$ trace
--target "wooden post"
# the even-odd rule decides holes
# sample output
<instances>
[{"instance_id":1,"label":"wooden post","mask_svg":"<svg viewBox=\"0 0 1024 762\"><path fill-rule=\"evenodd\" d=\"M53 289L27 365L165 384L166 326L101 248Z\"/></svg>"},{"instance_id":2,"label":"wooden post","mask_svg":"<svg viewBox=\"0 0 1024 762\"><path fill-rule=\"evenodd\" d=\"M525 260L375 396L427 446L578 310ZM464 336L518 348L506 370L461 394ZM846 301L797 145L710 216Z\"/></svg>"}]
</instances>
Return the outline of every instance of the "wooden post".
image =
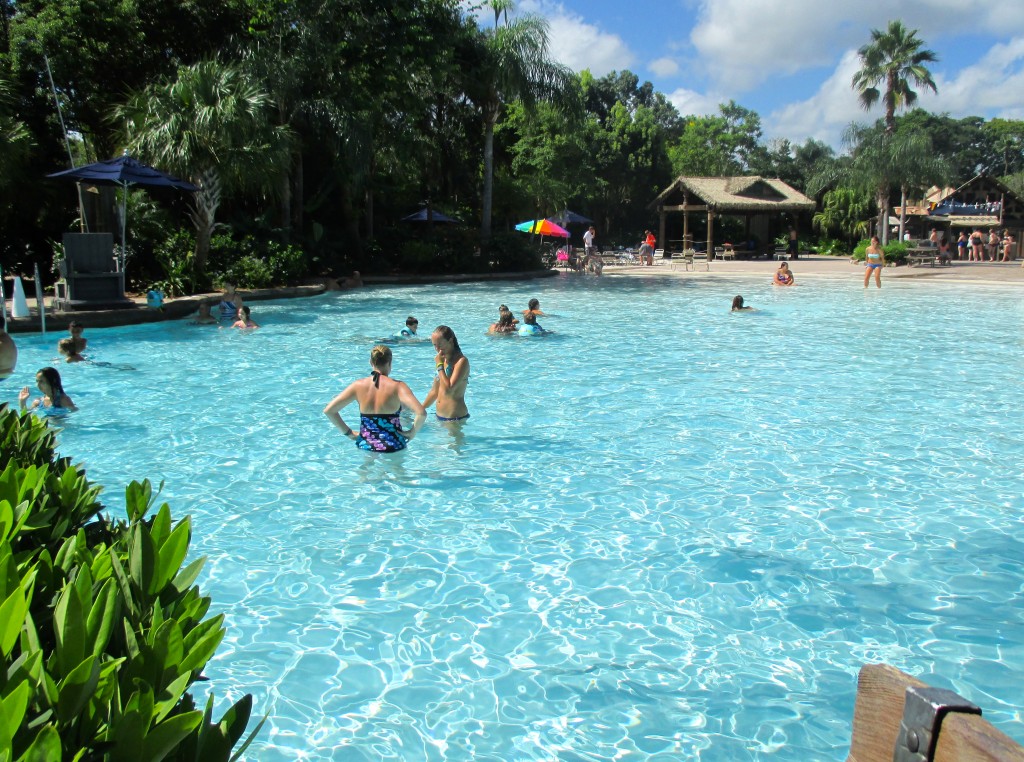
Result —
<instances>
[{"instance_id":1,"label":"wooden post","mask_svg":"<svg viewBox=\"0 0 1024 762\"><path fill-rule=\"evenodd\" d=\"M684 218L683 239L684 243L683 248L685 249L692 246L692 240L691 242L688 226L688 212L687 208L689 204L688 192L684 191L684 197L683 202L684 208L683 212Z\"/></svg>"},{"instance_id":2,"label":"wooden post","mask_svg":"<svg viewBox=\"0 0 1024 762\"><path fill-rule=\"evenodd\" d=\"M926 687L926 684L888 665L882 664L869 664L862 667L859 673L850 751L847 762L891 762L903 715L906 690L908 686ZM954 762L965 760L981 762L1024 762L1024 749L981 717L974 715L951 713L942 720L937 747L934 758L935 762Z\"/></svg>"},{"instance_id":3,"label":"wooden post","mask_svg":"<svg viewBox=\"0 0 1024 762\"><path fill-rule=\"evenodd\" d=\"M665 239L666 221L666 215L663 209L659 209L659 226L658 241L662 247L668 252L669 248Z\"/></svg>"},{"instance_id":4,"label":"wooden post","mask_svg":"<svg viewBox=\"0 0 1024 762\"><path fill-rule=\"evenodd\" d=\"M709 207L707 213L707 250L708 263L710 263L713 252L713 240L714 236L713 229L713 224L714 214L713 210Z\"/></svg>"}]
</instances>

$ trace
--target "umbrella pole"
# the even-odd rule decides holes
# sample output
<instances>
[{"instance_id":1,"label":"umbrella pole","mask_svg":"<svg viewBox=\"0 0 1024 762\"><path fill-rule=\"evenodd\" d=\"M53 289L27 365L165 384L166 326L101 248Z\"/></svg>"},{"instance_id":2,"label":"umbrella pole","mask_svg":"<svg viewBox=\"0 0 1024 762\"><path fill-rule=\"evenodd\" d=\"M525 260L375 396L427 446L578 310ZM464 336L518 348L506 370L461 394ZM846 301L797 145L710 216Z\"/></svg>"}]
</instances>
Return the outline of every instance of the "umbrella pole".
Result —
<instances>
[{"instance_id":1,"label":"umbrella pole","mask_svg":"<svg viewBox=\"0 0 1024 762\"><path fill-rule=\"evenodd\" d=\"M125 269L126 257L126 222L127 200L128 185L126 183L123 187L121 223L122 247L120 266L119 268L123 274Z\"/></svg>"}]
</instances>

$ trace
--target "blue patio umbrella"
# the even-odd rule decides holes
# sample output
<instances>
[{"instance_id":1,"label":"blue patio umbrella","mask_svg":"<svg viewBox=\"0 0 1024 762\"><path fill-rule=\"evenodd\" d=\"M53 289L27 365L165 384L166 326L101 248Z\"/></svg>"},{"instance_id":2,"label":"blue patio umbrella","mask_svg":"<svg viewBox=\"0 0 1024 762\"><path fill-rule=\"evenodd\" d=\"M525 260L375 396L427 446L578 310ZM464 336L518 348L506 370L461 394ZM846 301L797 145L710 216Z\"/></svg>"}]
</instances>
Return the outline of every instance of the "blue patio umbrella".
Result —
<instances>
[{"instance_id":1,"label":"blue patio umbrella","mask_svg":"<svg viewBox=\"0 0 1024 762\"><path fill-rule=\"evenodd\" d=\"M589 224L593 222L591 219L567 209L563 209L562 211L548 218L553 221L564 227L570 224Z\"/></svg>"},{"instance_id":2,"label":"blue patio umbrella","mask_svg":"<svg viewBox=\"0 0 1024 762\"><path fill-rule=\"evenodd\" d=\"M198 189L192 183L176 178L135 160L126 153L120 157L50 174L48 178L67 178L89 184L122 187L121 220L121 232L122 242L121 265L123 270L126 254L126 219L127 193L130 186L139 185L151 187L173 188L194 193Z\"/></svg>"},{"instance_id":3,"label":"blue patio umbrella","mask_svg":"<svg viewBox=\"0 0 1024 762\"><path fill-rule=\"evenodd\" d=\"M434 209L430 210L428 216L428 207L423 207L412 214L402 218L402 221L415 222L427 222L459 224L460 220L448 216Z\"/></svg>"}]
</instances>

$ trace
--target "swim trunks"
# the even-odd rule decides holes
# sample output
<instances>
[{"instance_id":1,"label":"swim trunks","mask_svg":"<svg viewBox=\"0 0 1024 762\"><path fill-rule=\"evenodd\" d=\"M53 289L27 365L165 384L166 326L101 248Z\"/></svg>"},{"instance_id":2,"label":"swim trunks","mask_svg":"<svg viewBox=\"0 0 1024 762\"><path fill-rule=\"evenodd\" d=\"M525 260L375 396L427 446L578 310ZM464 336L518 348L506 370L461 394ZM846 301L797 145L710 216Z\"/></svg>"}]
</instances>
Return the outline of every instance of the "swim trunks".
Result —
<instances>
[{"instance_id":1,"label":"swim trunks","mask_svg":"<svg viewBox=\"0 0 1024 762\"><path fill-rule=\"evenodd\" d=\"M359 435L355 444L361 449L374 452L395 452L405 449L408 441L402 433L401 422L398 412L391 414L360 412L361 419Z\"/></svg>"},{"instance_id":2,"label":"swim trunks","mask_svg":"<svg viewBox=\"0 0 1024 762\"><path fill-rule=\"evenodd\" d=\"M866 267L869 269L873 269L880 268L883 266L879 263L867 263Z\"/></svg>"},{"instance_id":3,"label":"swim trunks","mask_svg":"<svg viewBox=\"0 0 1024 762\"><path fill-rule=\"evenodd\" d=\"M465 420L469 418L471 414L467 413L467 414L463 416L451 417L444 417L440 415L435 414L438 421L445 422L456 422Z\"/></svg>"}]
</instances>

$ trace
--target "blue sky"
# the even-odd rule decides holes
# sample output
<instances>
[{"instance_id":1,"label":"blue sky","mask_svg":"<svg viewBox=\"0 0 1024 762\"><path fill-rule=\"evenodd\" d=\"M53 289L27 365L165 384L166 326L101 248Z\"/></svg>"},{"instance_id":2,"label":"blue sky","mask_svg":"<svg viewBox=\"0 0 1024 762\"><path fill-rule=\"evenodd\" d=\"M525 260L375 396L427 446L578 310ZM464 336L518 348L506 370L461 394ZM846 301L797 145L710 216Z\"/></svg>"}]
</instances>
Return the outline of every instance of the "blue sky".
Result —
<instances>
[{"instance_id":1,"label":"blue sky","mask_svg":"<svg viewBox=\"0 0 1024 762\"><path fill-rule=\"evenodd\" d=\"M589 69L597 76L627 68L665 94L683 114L716 114L718 104L731 99L761 115L765 139L786 138L799 143L812 136L839 148L841 131L853 121L867 121L882 114L863 112L849 83L858 66L857 48L869 41L871 28L885 29L891 19L900 18L941 59L931 66L939 93L919 93L919 106L957 118L972 115L1024 120L1024 0L987 0L973 3L962 0L866 0L854 4L819 0L520 0L515 10L543 15L549 23L552 56L576 70Z\"/></svg>"}]
</instances>

